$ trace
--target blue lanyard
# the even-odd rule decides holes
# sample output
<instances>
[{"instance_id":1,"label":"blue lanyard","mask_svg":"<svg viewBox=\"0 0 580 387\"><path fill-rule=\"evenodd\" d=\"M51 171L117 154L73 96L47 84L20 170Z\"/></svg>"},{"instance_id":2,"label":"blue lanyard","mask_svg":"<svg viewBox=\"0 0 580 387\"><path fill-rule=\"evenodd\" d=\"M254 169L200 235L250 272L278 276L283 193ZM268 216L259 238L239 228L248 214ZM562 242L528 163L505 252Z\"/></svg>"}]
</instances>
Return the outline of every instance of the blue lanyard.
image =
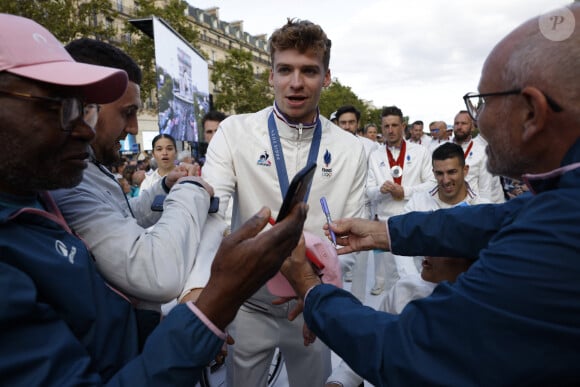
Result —
<instances>
[{"instance_id":1,"label":"blue lanyard","mask_svg":"<svg viewBox=\"0 0 580 387\"><path fill-rule=\"evenodd\" d=\"M279 182L283 199L289 187L289 181L279 134L277 128L273 111L268 118L268 129L278 177ZM322 131L320 119L318 117L312 140L306 166L316 162L318 156L321 139L321 133ZM309 190L305 197L305 203L309 195Z\"/></svg>"}]
</instances>

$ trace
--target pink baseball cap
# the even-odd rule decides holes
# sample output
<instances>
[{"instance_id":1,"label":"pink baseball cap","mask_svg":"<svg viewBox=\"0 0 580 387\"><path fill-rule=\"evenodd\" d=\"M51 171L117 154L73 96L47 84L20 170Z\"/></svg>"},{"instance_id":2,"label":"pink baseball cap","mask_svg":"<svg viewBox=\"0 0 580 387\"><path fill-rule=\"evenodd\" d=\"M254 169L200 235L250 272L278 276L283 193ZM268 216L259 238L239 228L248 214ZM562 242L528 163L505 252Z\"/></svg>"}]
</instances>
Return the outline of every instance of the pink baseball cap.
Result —
<instances>
[{"instance_id":1,"label":"pink baseball cap","mask_svg":"<svg viewBox=\"0 0 580 387\"><path fill-rule=\"evenodd\" d=\"M92 103L109 103L118 99L125 92L128 81L127 74L122 70L75 62L62 45L47 29L32 20L23 17L7 14L0 14L0 72L5 71L23 77L44 82L50 84L78 88L86 101Z\"/></svg>"},{"instance_id":2,"label":"pink baseball cap","mask_svg":"<svg viewBox=\"0 0 580 387\"><path fill-rule=\"evenodd\" d=\"M342 289L342 272L336 249L327 239L323 239L312 233L304 230L306 249L310 251L325 267L321 270L321 278L323 283L332 284ZM267 282L267 287L270 293L279 297L295 297L296 295L291 285L281 272L279 272Z\"/></svg>"}]
</instances>

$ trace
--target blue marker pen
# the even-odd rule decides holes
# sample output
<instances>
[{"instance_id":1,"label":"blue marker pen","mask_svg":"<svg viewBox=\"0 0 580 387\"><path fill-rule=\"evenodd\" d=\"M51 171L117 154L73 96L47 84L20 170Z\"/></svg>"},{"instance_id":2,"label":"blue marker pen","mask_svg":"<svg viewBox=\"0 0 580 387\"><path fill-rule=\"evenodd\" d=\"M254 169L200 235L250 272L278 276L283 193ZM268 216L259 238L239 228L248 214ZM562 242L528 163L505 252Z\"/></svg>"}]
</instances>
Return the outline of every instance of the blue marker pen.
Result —
<instances>
[{"instance_id":1,"label":"blue marker pen","mask_svg":"<svg viewBox=\"0 0 580 387\"><path fill-rule=\"evenodd\" d=\"M322 208L324 214L325 214L328 226L329 226L329 231L334 245L336 248L337 243L336 241L336 237L330 226L332 222L329 209L325 197L321 197L320 201Z\"/></svg>"}]
</instances>

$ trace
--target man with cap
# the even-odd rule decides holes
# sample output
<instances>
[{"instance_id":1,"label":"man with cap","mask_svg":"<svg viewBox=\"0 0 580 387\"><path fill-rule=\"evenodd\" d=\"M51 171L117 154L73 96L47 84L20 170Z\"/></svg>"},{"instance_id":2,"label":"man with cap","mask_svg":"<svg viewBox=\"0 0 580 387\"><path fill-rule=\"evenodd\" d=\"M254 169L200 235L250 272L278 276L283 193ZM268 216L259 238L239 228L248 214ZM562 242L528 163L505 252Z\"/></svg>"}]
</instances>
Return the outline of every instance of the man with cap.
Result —
<instances>
[{"instance_id":1,"label":"man with cap","mask_svg":"<svg viewBox=\"0 0 580 387\"><path fill-rule=\"evenodd\" d=\"M303 204L295 207L288 218L262 234L255 236L267 223L271 211L263 208L234 234L224 240L215 259L210 280L195 305L188 303L177 306L150 336L142 353L138 353L136 316L130 302L106 283L97 272L94 262L83 242L72 233L47 190L74 186L80 182L89 156L89 144L94 138L97 104L107 104L119 98L127 88L127 75L119 70L74 62L54 36L39 24L18 16L0 14L0 133L8 145L0 155L0 317L0 378L5 385L101 385L106 383L140 385L190 385L199 378L200 371L220 350L226 339L223 329L234 317L241 303L279 269L283 258L288 256L299 240L307 209Z\"/></svg>"}]
</instances>

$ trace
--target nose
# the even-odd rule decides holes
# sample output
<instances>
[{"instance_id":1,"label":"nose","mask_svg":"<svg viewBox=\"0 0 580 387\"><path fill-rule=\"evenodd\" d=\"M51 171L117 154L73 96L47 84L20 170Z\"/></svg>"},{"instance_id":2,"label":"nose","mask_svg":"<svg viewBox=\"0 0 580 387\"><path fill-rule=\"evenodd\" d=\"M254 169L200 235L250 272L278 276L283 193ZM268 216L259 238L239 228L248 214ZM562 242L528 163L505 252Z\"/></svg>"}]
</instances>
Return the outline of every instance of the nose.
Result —
<instances>
[{"instance_id":1,"label":"nose","mask_svg":"<svg viewBox=\"0 0 580 387\"><path fill-rule=\"evenodd\" d=\"M138 133L138 125L137 116L138 115L134 114L127 119L127 123L124 131L130 134L137 135Z\"/></svg>"},{"instance_id":2,"label":"nose","mask_svg":"<svg viewBox=\"0 0 580 387\"><path fill-rule=\"evenodd\" d=\"M80 118L75 120L71 131L69 136L88 142L92 141L95 136L95 129L85 122Z\"/></svg>"},{"instance_id":3,"label":"nose","mask_svg":"<svg viewBox=\"0 0 580 387\"><path fill-rule=\"evenodd\" d=\"M443 180L442 180L444 185L446 185L451 182L450 175L446 173L444 173L443 176Z\"/></svg>"},{"instance_id":4,"label":"nose","mask_svg":"<svg viewBox=\"0 0 580 387\"><path fill-rule=\"evenodd\" d=\"M294 89L298 89L302 88L303 84L302 76L299 70L295 70L297 71L292 72L290 82L290 86Z\"/></svg>"}]
</instances>

